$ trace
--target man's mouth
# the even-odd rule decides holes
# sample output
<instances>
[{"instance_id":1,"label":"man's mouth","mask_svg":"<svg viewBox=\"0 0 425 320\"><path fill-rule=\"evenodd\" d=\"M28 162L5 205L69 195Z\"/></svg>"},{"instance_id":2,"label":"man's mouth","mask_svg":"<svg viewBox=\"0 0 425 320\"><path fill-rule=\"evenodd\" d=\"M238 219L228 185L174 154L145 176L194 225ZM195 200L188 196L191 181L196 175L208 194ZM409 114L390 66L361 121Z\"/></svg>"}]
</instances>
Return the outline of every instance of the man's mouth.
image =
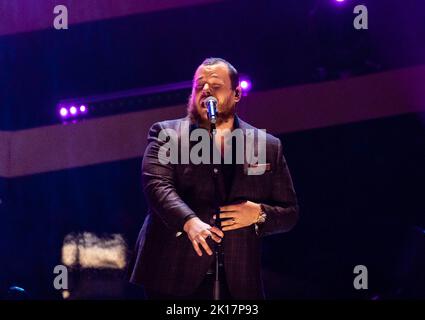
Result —
<instances>
[{"instance_id":1,"label":"man's mouth","mask_svg":"<svg viewBox=\"0 0 425 320\"><path fill-rule=\"evenodd\" d=\"M204 102L207 98L211 96L210 94L210 96L206 96L200 99L200 104L202 108L206 108L205 104L204 103Z\"/></svg>"}]
</instances>

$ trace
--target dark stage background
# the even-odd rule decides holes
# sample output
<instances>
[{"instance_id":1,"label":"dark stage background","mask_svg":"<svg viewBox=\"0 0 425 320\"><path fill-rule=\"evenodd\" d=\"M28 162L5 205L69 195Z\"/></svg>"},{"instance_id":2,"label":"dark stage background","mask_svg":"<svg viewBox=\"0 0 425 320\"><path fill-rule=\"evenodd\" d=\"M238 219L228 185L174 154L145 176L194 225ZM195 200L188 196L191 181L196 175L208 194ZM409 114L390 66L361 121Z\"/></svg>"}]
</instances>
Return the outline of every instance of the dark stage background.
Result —
<instances>
[{"instance_id":1,"label":"dark stage background","mask_svg":"<svg viewBox=\"0 0 425 320\"><path fill-rule=\"evenodd\" d=\"M253 92L343 79L425 64L425 5L420 1L346 1L342 7L331 1L223 1L76 23L65 31L44 28L0 35L0 129L5 135L60 123L55 108L59 100L190 80L196 67L205 57L220 56L230 61L253 81ZM409 298L425 298L425 205L423 200L425 175L425 110L322 127L279 133L300 202L300 222L291 232L264 238L263 253L264 279L268 298L358 298L362 299ZM0 176L0 297L9 298L8 287L15 285L25 288L32 299L62 299L62 293L53 287L53 267L61 263L61 251L66 235L88 232L101 236L120 234L126 242L127 267L120 269L76 269L72 271L71 298L141 298L141 291L126 282L133 255L133 248L147 209L140 185L140 168L143 149L139 156L101 163L21 176ZM357 4L366 4L369 10L369 30L357 31L352 28L353 8ZM362 264L369 269L369 289L357 291L353 287L353 267ZM163 106L184 103L180 95L164 102ZM162 107L157 105L136 106L137 111ZM128 112L114 109L107 116ZM27 6L37 6L35 1L25 1ZM282 100L282 117L286 111ZM259 112L268 112L259 105ZM164 119L170 118L164 109Z\"/></svg>"}]
</instances>

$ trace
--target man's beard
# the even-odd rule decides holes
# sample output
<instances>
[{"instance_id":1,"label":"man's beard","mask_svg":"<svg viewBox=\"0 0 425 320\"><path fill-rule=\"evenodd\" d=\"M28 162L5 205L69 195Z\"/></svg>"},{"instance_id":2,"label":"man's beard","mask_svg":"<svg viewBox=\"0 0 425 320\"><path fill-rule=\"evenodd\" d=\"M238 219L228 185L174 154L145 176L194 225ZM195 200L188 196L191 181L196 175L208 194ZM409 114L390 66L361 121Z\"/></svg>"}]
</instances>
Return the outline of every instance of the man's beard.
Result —
<instances>
[{"instance_id":1,"label":"man's beard","mask_svg":"<svg viewBox=\"0 0 425 320\"><path fill-rule=\"evenodd\" d=\"M200 124L208 124L208 120L203 119L201 115L199 113L197 108L196 103L192 98L192 96L190 96L188 100L187 109L187 114L191 120L191 121L196 122ZM228 122L226 121L231 118L235 115L235 105L229 108L224 108L227 112L218 112L217 110L217 121L216 125L219 125L224 122Z\"/></svg>"}]
</instances>

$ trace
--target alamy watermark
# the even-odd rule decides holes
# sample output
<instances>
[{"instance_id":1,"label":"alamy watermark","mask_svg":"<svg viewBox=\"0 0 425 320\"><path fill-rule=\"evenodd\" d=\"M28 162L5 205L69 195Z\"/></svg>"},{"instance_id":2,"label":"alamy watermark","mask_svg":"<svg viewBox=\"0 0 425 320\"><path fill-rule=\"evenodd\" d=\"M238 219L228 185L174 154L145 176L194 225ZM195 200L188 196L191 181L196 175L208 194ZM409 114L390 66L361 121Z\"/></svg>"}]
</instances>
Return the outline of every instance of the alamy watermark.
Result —
<instances>
[{"instance_id":1,"label":"alamy watermark","mask_svg":"<svg viewBox=\"0 0 425 320\"><path fill-rule=\"evenodd\" d=\"M68 270L66 266L62 265L56 265L53 271L54 274L59 274L54 278L53 283L53 285L56 290L67 290L68 288Z\"/></svg>"},{"instance_id":2,"label":"alamy watermark","mask_svg":"<svg viewBox=\"0 0 425 320\"><path fill-rule=\"evenodd\" d=\"M159 133L158 138L161 143L158 153L158 161L163 165L172 164L218 164L222 163L227 164L243 164L247 165L247 175L262 175L266 170L266 130L246 129L244 130L237 128L231 131L227 129L225 130L217 131L216 135L221 139L213 139L215 144L212 144L210 135L206 129L199 128L195 129L190 132L189 128L190 124L189 121L183 121L179 132L173 129L162 129ZM235 148L232 147L235 140ZM193 145L189 149L191 142ZM221 151L219 150L223 150L223 158ZM232 154L235 149L235 155Z\"/></svg>"},{"instance_id":3,"label":"alamy watermark","mask_svg":"<svg viewBox=\"0 0 425 320\"><path fill-rule=\"evenodd\" d=\"M66 6L64 5L58 5L54 7L53 12L54 14L58 14L56 15L53 21L53 25L56 30L67 29L68 29L68 10Z\"/></svg>"},{"instance_id":4,"label":"alamy watermark","mask_svg":"<svg viewBox=\"0 0 425 320\"><path fill-rule=\"evenodd\" d=\"M357 30L368 29L368 10L366 6L364 5L356 5L353 11L354 14L357 14L353 22L354 28Z\"/></svg>"},{"instance_id":5,"label":"alamy watermark","mask_svg":"<svg viewBox=\"0 0 425 320\"><path fill-rule=\"evenodd\" d=\"M353 273L357 275L354 279L353 281L353 285L356 290L363 290L368 289L368 270L366 266L362 265L356 265L354 268Z\"/></svg>"},{"instance_id":6,"label":"alamy watermark","mask_svg":"<svg viewBox=\"0 0 425 320\"><path fill-rule=\"evenodd\" d=\"M56 30L68 29L68 8L64 5L56 5L53 10L53 13L56 15L53 22L53 25ZM366 5L356 5L353 10L353 13L357 15L354 19L353 25L356 30L361 30L368 29L368 10Z\"/></svg>"}]
</instances>

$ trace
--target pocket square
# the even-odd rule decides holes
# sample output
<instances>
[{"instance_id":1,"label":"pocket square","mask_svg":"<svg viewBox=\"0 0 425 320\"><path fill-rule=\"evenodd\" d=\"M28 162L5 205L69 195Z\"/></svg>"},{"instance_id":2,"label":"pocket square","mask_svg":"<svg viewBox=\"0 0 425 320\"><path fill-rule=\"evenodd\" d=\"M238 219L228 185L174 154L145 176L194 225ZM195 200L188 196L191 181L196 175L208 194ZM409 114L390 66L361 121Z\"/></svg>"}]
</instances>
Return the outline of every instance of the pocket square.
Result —
<instances>
[{"instance_id":1,"label":"pocket square","mask_svg":"<svg viewBox=\"0 0 425 320\"><path fill-rule=\"evenodd\" d=\"M256 164L248 164L246 168L246 174L251 175L260 175L266 172L271 171L271 165L270 163L266 163L262 164L254 163Z\"/></svg>"}]
</instances>

